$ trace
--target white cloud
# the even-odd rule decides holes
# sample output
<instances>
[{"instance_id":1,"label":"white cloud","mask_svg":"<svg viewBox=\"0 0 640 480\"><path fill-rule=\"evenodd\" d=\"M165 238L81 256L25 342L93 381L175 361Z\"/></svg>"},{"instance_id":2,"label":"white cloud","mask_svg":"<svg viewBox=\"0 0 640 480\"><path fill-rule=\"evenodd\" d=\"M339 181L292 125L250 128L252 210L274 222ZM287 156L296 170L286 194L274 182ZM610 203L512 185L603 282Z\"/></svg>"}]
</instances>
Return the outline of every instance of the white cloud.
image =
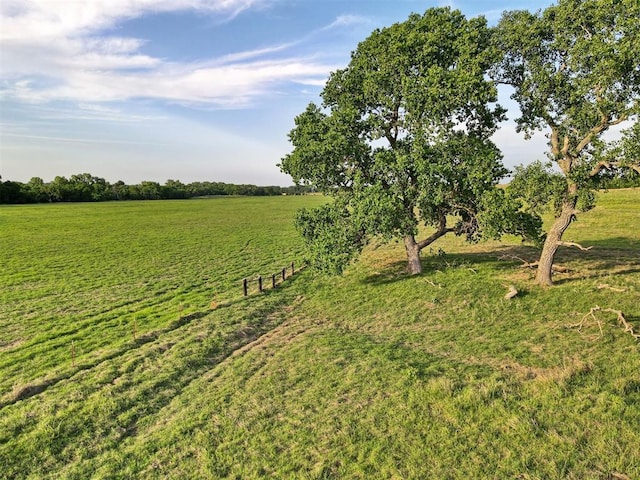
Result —
<instances>
[{"instance_id":1,"label":"white cloud","mask_svg":"<svg viewBox=\"0 0 640 480\"><path fill-rule=\"evenodd\" d=\"M373 23L370 18L357 15L345 14L337 17L333 22L318 31L323 31L335 28L341 27L345 27L354 25L361 24L369 25Z\"/></svg>"},{"instance_id":2,"label":"white cloud","mask_svg":"<svg viewBox=\"0 0 640 480\"><path fill-rule=\"evenodd\" d=\"M256 4L264 3L265 0L28 0L4 0L0 13L3 27L0 33L0 42L36 39L55 39L94 32L110 27L120 20L142 16L146 13L171 12L192 9L230 15L234 15Z\"/></svg>"},{"instance_id":3,"label":"white cloud","mask_svg":"<svg viewBox=\"0 0 640 480\"><path fill-rule=\"evenodd\" d=\"M45 102L59 100L90 103L120 101L137 98L151 98L183 103L201 103L226 108L246 105L278 84L293 82L319 86L334 67L309 58L273 58L273 53L283 53L294 44L286 44L236 53L202 62L176 63L140 53L146 39L119 37L102 37L99 33L120 21L153 12L166 12L192 9L224 15L234 15L249 7L264 3L268 0L37 0L25 1L7 0L2 6L2 28L0 33L3 49L0 96L26 102ZM357 19L344 17L340 22L345 25Z\"/></svg>"},{"instance_id":4,"label":"white cloud","mask_svg":"<svg viewBox=\"0 0 640 480\"><path fill-rule=\"evenodd\" d=\"M293 58L278 60L258 60L248 63L233 63L211 66L196 64L179 64L163 63L152 69L130 72L122 71L123 64L113 57L85 56L78 59L78 66L85 67L70 70L62 83L42 86L31 80L15 81L13 88L4 94L23 101L36 102L63 100L83 102L110 102L141 98L152 98L175 102L212 104L222 107L239 107L247 104L257 96L265 94L270 87L285 82L319 85L334 67ZM120 68L107 71L100 68L111 61ZM87 64L95 68L87 70ZM136 57L129 57L132 63Z\"/></svg>"}]
</instances>

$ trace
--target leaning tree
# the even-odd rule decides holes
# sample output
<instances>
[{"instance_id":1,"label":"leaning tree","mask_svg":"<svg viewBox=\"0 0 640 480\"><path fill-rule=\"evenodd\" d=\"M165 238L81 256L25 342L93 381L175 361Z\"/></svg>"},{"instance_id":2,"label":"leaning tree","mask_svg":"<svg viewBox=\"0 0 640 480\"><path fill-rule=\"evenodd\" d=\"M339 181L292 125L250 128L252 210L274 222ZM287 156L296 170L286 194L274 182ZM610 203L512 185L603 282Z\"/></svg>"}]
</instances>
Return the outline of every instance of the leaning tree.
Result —
<instances>
[{"instance_id":1,"label":"leaning tree","mask_svg":"<svg viewBox=\"0 0 640 480\"><path fill-rule=\"evenodd\" d=\"M466 19L460 12L444 8L431 8L422 15L413 14L406 21L375 31L356 48L347 67L332 73L321 95L323 102L321 107L312 103L297 117L289 138L294 148L281 162L282 171L291 175L296 183L308 184L334 197L334 201L318 209L300 211L297 221L316 266L338 272L359 253L370 238L402 239L406 250L409 273L421 273L420 251L450 231L476 240L483 232L497 235L506 230L523 233L535 224L523 225L516 205L505 202L505 193L494 186L507 173L502 165L500 152L490 140L505 112L496 102L498 90L486 74L499 56L490 39L491 33L484 18ZM420 224L433 228L421 238L417 238ZM483 219L492 225L483 230Z\"/></svg>"},{"instance_id":2,"label":"leaning tree","mask_svg":"<svg viewBox=\"0 0 640 480\"><path fill-rule=\"evenodd\" d=\"M607 145L605 133L612 127L627 121L635 122L640 109L640 3L636 0L561 0L542 12L514 11L504 13L493 37L504 55L493 73L496 80L510 85L515 89L512 97L520 104L521 116L517 120L518 128L529 138L536 130L547 129L550 147L549 156L562 173L564 179L554 221L547 234L538 265L536 280L541 285L551 285L554 255L559 247L565 245L580 246L575 243L563 241L563 235L578 213L593 206L595 181L603 170L624 166L638 169L638 158L616 157L620 150Z\"/></svg>"}]
</instances>

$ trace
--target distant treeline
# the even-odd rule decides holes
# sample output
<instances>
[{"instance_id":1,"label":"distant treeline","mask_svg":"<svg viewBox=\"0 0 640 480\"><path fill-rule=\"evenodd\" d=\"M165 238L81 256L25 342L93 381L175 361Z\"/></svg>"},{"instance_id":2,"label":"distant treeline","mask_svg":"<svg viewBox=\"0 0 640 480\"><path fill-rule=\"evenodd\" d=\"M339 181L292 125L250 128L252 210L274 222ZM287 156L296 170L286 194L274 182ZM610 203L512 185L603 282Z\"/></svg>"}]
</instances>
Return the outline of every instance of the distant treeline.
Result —
<instances>
[{"instance_id":1,"label":"distant treeline","mask_svg":"<svg viewBox=\"0 0 640 480\"><path fill-rule=\"evenodd\" d=\"M46 203L53 202L91 202L121 200L185 199L194 197L239 195L246 196L298 195L312 192L311 188L304 186L292 186L288 187L272 186L241 185L218 182L197 182L185 184L177 180L167 180L164 185L151 181L144 181L139 184L128 185L121 181L112 184L103 179L87 173L73 175L69 178L58 176L51 182L44 182L40 177L34 177L27 183L0 180L0 204Z\"/></svg>"},{"instance_id":2,"label":"distant treeline","mask_svg":"<svg viewBox=\"0 0 640 480\"><path fill-rule=\"evenodd\" d=\"M616 169L612 171L605 171L601 172L597 180L599 188L612 189L623 188L640 187L640 174L630 169Z\"/></svg>"}]
</instances>

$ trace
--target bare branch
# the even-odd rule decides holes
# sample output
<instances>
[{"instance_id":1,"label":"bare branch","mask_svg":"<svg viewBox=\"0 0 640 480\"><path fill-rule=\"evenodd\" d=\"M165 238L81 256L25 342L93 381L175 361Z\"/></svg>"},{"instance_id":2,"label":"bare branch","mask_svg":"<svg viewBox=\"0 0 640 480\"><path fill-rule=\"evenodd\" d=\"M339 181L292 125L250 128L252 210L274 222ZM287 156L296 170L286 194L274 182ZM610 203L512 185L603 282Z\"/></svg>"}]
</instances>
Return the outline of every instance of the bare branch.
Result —
<instances>
[{"instance_id":1,"label":"bare branch","mask_svg":"<svg viewBox=\"0 0 640 480\"><path fill-rule=\"evenodd\" d=\"M603 161L599 161L593 168L590 172L589 175L591 177L598 175L601 171L606 169L609 170L613 167L612 162Z\"/></svg>"},{"instance_id":2,"label":"bare branch","mask_svg":"<svg viewBox=\"0 0 640 480\"><path fill-rule=\"evenodd\" d=\"M428 279L425 279L425 282L434 287L439 288L443 288L441 285L437 284L436 284L432 281Z\"/></svg>"},{"instance_id":3,"label":"bare branch","mask_svg":"<svg viewBox=\"0 0 640 480\"><path fill-rule=\"evenodd\" d=\"M518 293L518 290L512 285L502 285L504 286L509 289L508 290L504 297L506 299L511 299L515 297Z\"/></svg>"},{"instance_id":4,"label":"bare branch","mask_svg":"<svg viewBox=\"0 0 640 480\"><path fill-rule=\"evenodd\" d=\"M503 255L499 257L499 260L506 260L508 259L517 260L523 263L520 268L535 268L538 266L538 262L530 262L518 256L512 255Z\"/></svg>"},{"instance_id":5,"label":"bare branch","mask_svg":"<svg viewBox=\"0 0 640 480\"><path fill-rule=\"evenodd\" d=\"M589 174L590 177L596 176L599 172L605 169L609 170L613 168L627 168L636 172L640 174L640 165L632 164L623 164L619 162L599 161L593 168Z\"/></svg>"},{"instance_id":6,"label":"bare branch","mask_svg":"<svg viewBox=\"0 0 640 480\"><path fill-rule=\"evenodd\" d=\"M429 245L438 239L446 234L451 232L455 232L455 228L441 228L428 237L421 241L417 243L418 249L422 250L425 247Z\"/></svg>"},{"instance_id":7,"label":"bare branch","mask_svg":"<svg viewBox=\"0 0 640 480\"><path fill-rule=\"evenodd\" d=\"M555 265L555 263L552 267L552 272L563 273L567 273L572 271L567 267L564 267L559 265Z\"/></svg>"},{"instance_id":8,"label":"bare branch","mask_svg":"<svg viewBox=\"0 0 640 480\"><path fill-rule=\"evenodd\" d=\"M498 258L501 260L508 259L516 259L524 263L519 268L529 268L533 269L539 267L539 262L535 261L536 262L529 262L525 260L520 257L511 255L504 255ZM554 264L552 267L553 271L559 273L566 273L571 271L569 268Z\"/></svg>"},{"instance_id":9,"label":"bare branch","mask_svg":"<svg viewBox=\"0 0 640 480\"><path fill-rule=\"evenodd\" d=\"M597 287L597 289L607 289L611 290L615 292L624 292L627 290L624 288L619 288L613 287L607 284L599 284Z\"/></svg>"},{"instance_id":10,"label":"bare branch","mask_svg":"<svg viewBox=\"0 0 640 480\"><path fill-rule=\"evenodd\" d=\"M587 40L592 38L592 32L591 32L582 24L581 26L584 31L585 31Z\"/></svg>"},{"instance_id":11,"label":"bare branch","mask_svg":"<svg viewBox=\"0 0 640 480\"><path fill-rule=\"evenodd\" d=\"M623 114L616 120L611 121L607 124L610 126L614 126L619 124L627 120L628 119L628 115L627 114Z\"/></svg>"},{"instance_id":12,"label":"bare branch","mask_svg":"<svg viewBox=\"0 0 640 480\"><path fill-rule=\"evenodd\" d=\"M568 136L565 136L564 139L563 146L561 150L563 157L567 157L569 151L570 145L570 140Z\"/></svg>"},{"instance_id":13,"label":"bare branch","mask_svg":"<svg viewBox=\"0 0 640 480\"><path fill-rule=\"evenodd\" d=\"M601 322L596 318L595 313L596 312L615 313L618 321L624 328L624 332L629 334L637 340L640 340L640 334L636 333L632 325L626 320L622 311L609 308L604 309L597 305L595 307L591 308L589 312L583 316L580 322L569 326L569 328L577 328L579 332L585 325L586 321L590 316L597 323L600 331L600 338L603 334Z\"/></svg>"},{"instance_id":14,"label":"bare branch","mask_svg":"<svg viewBox=\"0 0 640 480\"><path fill-rule=\"evenodd\" d=\"M591 250L594 246L586 247L586 248L579 244L574 242L571 242L559 241L558 244L560 246L575 247L583 251L587 251Z\"/></svg>"},{"instance_id":15,"label":"bare branch","mask_svg":"<svg viewBox=\"0 0 640 480\"><path fill-rule=\"evenodd\" d=\"M620 124L628 118L627 114L621 115L617 120L609 120L608 116L603 113L601 117L600 124L590 129L588 133L578 145L576 148L576 154L579 154L593 139L596 136L610 127Z\"/></svg>"},{"instance_id":16,"label":"bare branch","mask_svg":"<svg viewBox=\"0 0 640 480\"><path fill-rule=\"evenodd\" d=\"M559 142L559 135L557 127L553 126L552 125L551 132L551 139L550 137L551 143L552 153L554 157L559 157L561 153L560 151Z\"/></svg>"}]
</instances>

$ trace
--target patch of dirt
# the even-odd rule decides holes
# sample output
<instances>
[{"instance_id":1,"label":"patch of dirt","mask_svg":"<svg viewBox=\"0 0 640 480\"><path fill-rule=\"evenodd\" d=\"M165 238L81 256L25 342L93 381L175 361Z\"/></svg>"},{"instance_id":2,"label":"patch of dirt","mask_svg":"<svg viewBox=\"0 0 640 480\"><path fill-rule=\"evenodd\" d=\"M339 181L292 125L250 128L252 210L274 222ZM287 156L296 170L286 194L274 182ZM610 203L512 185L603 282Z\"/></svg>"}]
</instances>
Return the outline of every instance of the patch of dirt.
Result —
<instances>
[{"instance_id":1,"label":"patch of dirt","mask_svg":"<svg viewBox=\"0 0 640 480\"><path fill-rule=\"evenodd\" d=\"M548 368L524 366L516 362L503 363L499 366L502 370L510 372L520 379L525 380L536 380L542 382L564 382L578 374L587 373L592 370L592 366L577 358L572 358L563 362L562 366Z\"/></svg>"},{"instance_id":2,"label":"patch of dirt","mask_svg":"<svg viewBox=\"0 0 640 480\"><path fill-rule=\"evenodd\" d=\"M5 352L17 347L21 345L24 341L22 339L18 339L11 342L4 344L0 345L0 352Z\"/></svg>"},{"instance_id":3,"label":"patch of dirt","mask_svg":"<svg viewBox=\"0 0 640 480\"><path fill-rule=\"evenodd\" d=\"M43 380L42 382L15 386L12 393L10 394L6 400L0 402L0 408L11 405L39 394L44 391L55 382L52 380Z\"/></svg>"}]
</instances>

